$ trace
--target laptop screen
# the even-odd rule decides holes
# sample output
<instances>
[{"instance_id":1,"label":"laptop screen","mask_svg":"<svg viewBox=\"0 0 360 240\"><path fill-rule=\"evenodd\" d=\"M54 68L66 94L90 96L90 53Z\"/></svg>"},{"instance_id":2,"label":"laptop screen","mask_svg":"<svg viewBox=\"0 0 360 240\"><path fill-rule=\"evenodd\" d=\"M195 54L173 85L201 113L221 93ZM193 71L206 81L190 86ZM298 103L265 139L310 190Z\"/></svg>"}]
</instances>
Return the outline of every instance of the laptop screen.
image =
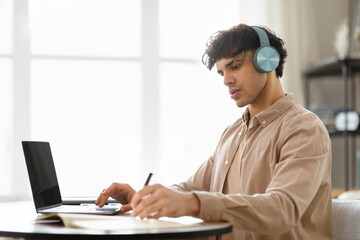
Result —
<instances>
[{"instance_id":1,"label":"laptop screen","mask_svg":"<svg viewBox=\"0 0 360 240\"><path fill-rule=\"evenodd\" d=\"M37 210L44 209L51 206L57 205L62 203L60 191L58 183L54 164L51 152L50 145L48 142L39 142L23 141L22 144L26 162L29 177L34 200L35 206Z\"/></svg>"}]
</instances>

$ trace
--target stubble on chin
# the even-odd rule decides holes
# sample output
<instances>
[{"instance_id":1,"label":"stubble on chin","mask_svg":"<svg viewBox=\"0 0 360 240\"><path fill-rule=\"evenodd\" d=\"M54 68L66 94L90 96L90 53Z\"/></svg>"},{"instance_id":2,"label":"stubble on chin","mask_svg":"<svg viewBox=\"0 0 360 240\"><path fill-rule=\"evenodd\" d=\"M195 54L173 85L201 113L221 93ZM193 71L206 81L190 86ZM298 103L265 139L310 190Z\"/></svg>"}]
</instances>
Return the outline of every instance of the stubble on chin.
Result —
<instances>
[{"instance_id":1,"label":"stubble on chin","mask_svg":"<svg viewBox=\"0 0 360 240\"><path fill-rule=\"evenodd\" d=\"M239 96L239 100L236 100L236 105L240 108L247 106L250 104L252 104L254 101L255 103L255 101L259 95L255 95L257 96L248 96L247 100L243 100L241 101Z\"/></svg>"},{"instance_id":2,"label":"stubble on chin","mask_svg":"<svg viewBox=\"0 0 360 240\"><path fill-rule=\"evenodd\" d=\"M236 102L236 105L240 108L247 106L248 104L240 102Z\"/></svg>"}]
</instances>

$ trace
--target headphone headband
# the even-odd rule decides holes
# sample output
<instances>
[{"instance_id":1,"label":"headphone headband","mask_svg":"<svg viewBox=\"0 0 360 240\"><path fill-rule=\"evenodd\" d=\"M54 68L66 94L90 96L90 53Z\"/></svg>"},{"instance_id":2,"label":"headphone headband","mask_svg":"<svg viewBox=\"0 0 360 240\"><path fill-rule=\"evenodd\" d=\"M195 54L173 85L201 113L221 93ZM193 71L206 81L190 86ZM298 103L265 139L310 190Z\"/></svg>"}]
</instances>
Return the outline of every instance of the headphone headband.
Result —
<instances>
[{"instance_id":1,"label":"headphone headband","mask_svg":"<svg viewBox=\"0 0 360 240\"><path fill-rule=\"evenodd\" d=\"M270 43L267 35L264 30L258 27L254 26L251 27L254 29L258 36L260 41L260 47L269 46L270 46Z\"/></svg>"},{"instance_id":2,"label":"headphone headband","mask_svg":"<svg viewBox=\"0 0 360 240\"><path fill-rule=\"evenodd\" d=\"M280 56L277 50L273 47L270 44L269 38L264 30L260 28L255 26L251 26L252 29L256 32L260 42L260 47L255 51L253 59L253 64L257 71L261 72L262 73L267 73L271 72L276 69L279 64L280 60Z\"/></svg>"}]
</instances>

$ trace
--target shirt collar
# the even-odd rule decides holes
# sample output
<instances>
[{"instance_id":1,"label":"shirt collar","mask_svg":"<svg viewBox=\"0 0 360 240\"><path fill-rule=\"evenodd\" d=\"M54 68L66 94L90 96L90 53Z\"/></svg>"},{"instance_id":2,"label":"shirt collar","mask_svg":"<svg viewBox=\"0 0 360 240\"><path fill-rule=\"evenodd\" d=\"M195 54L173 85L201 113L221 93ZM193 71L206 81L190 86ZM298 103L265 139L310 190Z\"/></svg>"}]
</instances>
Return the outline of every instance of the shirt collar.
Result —
<instances>
[{"instance_id":1,"label":"shirt collar","mask_svg":"<svg viewBox=\"0 0 360 240\"><path fill-rule=\"evenodd\" d=\"M263 127L266 127L267 125L278 117L292 106L295 105L294 94L286 94L285 96L281 98L273 104L261 112L255 115L254 118L256 118ZM242 118L245 123L249 120L249 108L248 106L243 114Z\"/></svg>"}]
</instances>

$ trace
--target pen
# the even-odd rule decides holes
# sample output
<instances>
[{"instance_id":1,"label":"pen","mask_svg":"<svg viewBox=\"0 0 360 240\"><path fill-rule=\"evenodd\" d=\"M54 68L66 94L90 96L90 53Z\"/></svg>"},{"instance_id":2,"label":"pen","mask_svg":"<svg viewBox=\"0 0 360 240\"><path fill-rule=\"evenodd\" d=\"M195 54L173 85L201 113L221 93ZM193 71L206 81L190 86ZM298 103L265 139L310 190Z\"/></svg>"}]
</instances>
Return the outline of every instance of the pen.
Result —
<instances>
[{"instance_id":1,"label":"pen","mask_svg":"<svg viewBox=\"0 0 360 240\"><path fill-rule=\"evenodd\" d=\"M150 172L144 185L144 187L148 185L153 174L153 173Z\"/></svg>"}]
</instances>

